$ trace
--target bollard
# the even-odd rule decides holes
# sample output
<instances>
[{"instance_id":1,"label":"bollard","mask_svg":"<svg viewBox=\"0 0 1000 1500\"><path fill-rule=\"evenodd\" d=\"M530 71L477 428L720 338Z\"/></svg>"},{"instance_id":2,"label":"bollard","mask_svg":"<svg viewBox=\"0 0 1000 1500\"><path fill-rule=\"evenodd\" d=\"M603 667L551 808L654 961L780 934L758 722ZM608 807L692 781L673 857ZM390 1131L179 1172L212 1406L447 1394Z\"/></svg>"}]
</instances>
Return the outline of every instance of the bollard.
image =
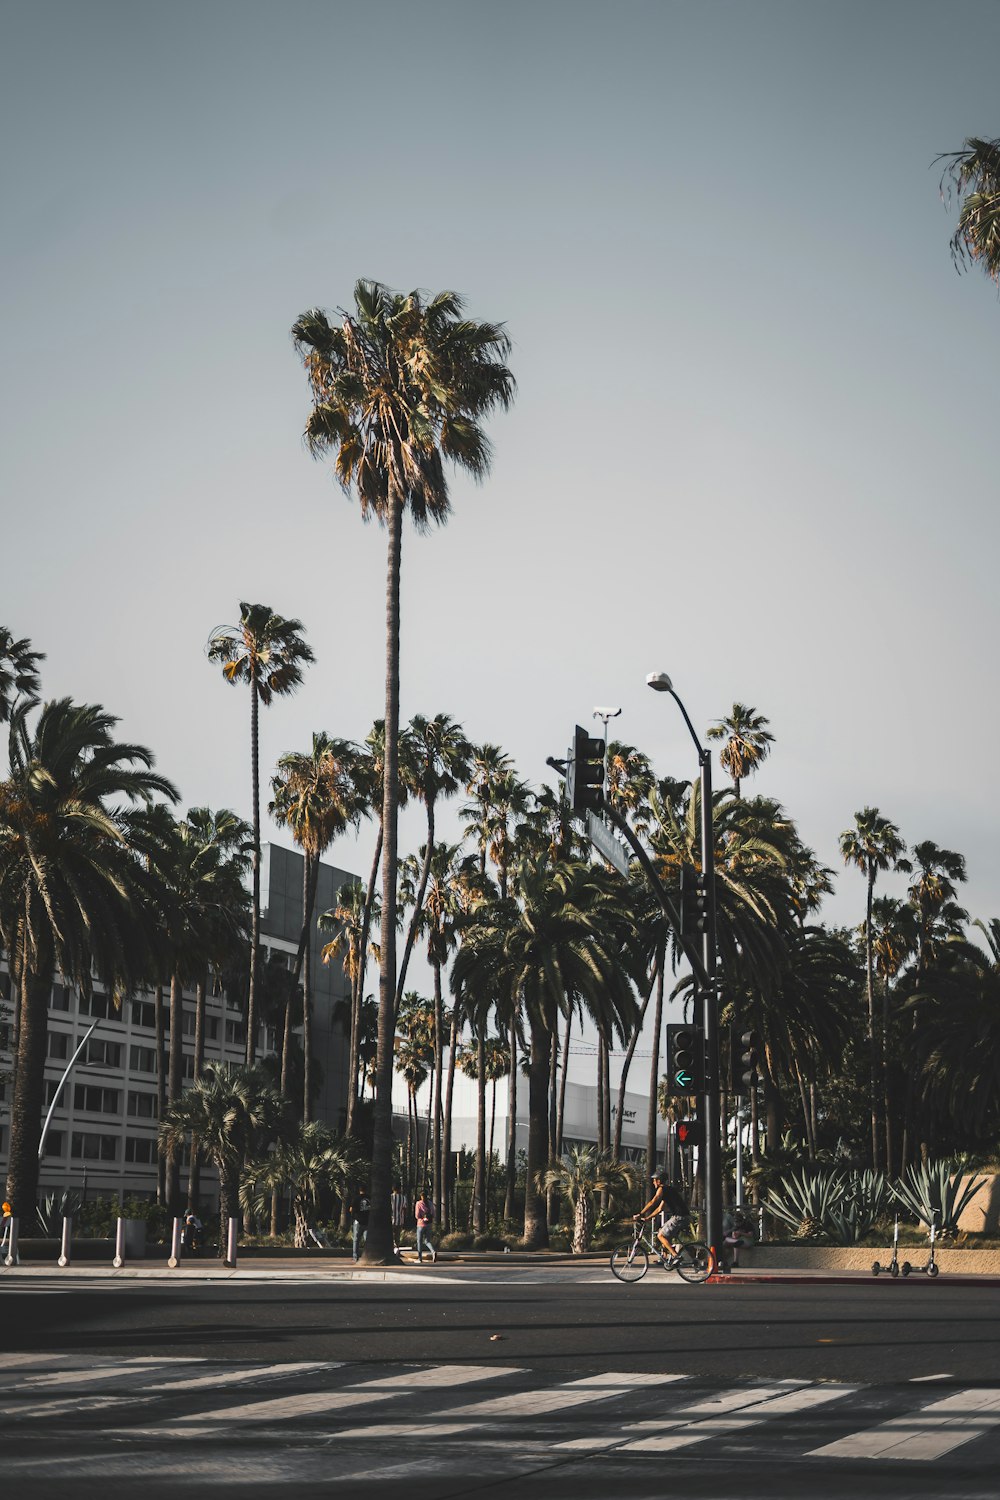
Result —
<instances>
[{"instance_id":1,"label":"bollard","mask_svg":"<svg viewBox=\"0 0 1000 1500\"><path fill-rule=\"evenodd\" d=\"M18 1242L19 1219L15 1216L10 1216L6 1218L7 1236L7 1253L4 1260L5 1266L19 1265Z\"/></svg>"},{"instance_id":2,"label":"bollard","mask_svg":"<svg viewBox=\"0 0 1000 1500\"><path fill-rule=\"evenodd\" d=\"M125 1245L125 1220L120 1217L117 1220L115 1255L113 1259L113 1267L117 1269L121 1268L124 1263Z\"/></svg>"},{"instance_id":3,"label":"bollard","mask_svg":"<svg viewBox=\"0 0 1000 1500\"><path fill-rule=\"evenodd\" d=\"M174 1218L172 1222L171 1250L168 1260L168 1267L175 1270L180 1263L181 1253L182 1218Z\"/></svg>"},{"instance_id":4,"label":"bollard","mask_svg":"<svg viewBox=\"0 0 1000 1500\"><path fill-rule=\"evenodd\" d=\"M57 1264L61 1267L67 1267L71 1261L72 1221L72 1216L63 1216L61 1249Z\"/></svg>"},{"instance_id":5,"label":"bollard","mask_svg":"<svg viewBox=\"0 0 1000 1500\"><path fill-rule=\"evenodd\" d=\"M230 1268L235 1268L237 1264L238 1224L238 1219L234 1217L228 1219L227 1230L227 1252L224 1264Z\"/></svg>"}]
</instances>

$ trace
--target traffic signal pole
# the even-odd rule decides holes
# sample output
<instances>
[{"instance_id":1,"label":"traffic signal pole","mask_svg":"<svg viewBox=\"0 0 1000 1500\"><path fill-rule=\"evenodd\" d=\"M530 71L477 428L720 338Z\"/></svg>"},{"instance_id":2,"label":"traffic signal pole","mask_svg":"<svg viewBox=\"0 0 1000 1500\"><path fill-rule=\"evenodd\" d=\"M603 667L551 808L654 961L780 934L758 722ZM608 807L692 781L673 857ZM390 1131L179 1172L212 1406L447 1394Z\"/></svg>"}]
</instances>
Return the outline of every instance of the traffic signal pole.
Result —
<instances>
[{"instance_id":1,"label":"traffic signal pole","mask_svg":"<svg viewBox=\"0 0 1000 1500\"><path fill-rule=\"evenodd\" d=\"M701 780L701 831L703 878L706 912L703 940L703 959L705 981L700 987L702 1025L704 1029L706 1060L705 1090L701 1102L704 1119L704 1140L703 1149L706 1219L706 1238L717 1267L722 1264L723 1230L722 1194L722 1147L720 1137L720 1085L719 1000L716 980L717 924L715 881L714 819L710 752L699 745Z\"/></svg>"}]
</instances>

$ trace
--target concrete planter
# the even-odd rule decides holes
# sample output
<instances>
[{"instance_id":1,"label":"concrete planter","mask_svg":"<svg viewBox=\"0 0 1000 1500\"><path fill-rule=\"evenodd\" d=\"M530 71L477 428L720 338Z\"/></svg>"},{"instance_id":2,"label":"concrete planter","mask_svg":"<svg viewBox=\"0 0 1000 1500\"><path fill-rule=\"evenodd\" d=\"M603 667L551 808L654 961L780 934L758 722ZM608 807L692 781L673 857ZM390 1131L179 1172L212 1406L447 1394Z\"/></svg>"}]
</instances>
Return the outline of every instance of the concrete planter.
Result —
<instances>
[{"instance_id":1,"label":"concrete planter","mask_svg":"<svg viewBox=\"0 0 1000 1500\"><path fill-rule=\"evenodd\" d=\"M810 1271L870 1271L873 1261L877 1259L884 1265L891 1259L892 1251L890 1242L881 1247L791 1246L765 1244L743 1248L740 1253L740 1265L744 1268ZM942 1273L1000 1275L1000 1249L965 1249L937 1247L936 1259ZM911 1265L923 1264L929 1254L926 1245L900 1245L899 1260L910 1260Z\"/></svg>"}]
</instances>

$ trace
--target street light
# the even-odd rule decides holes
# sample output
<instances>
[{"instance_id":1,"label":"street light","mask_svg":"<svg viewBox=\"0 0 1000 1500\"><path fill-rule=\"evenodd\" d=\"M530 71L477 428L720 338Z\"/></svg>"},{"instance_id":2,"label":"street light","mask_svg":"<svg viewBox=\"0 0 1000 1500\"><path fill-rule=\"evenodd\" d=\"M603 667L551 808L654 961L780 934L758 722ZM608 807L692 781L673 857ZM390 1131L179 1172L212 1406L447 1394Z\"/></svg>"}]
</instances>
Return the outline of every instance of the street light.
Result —
<instances>
[{"instance_id":1,"label":"street light","mask_svg":"<svg viewBox=\"0 0 1000 1500\"><path fill-rule=\"evenodd\" d=\"M701 743L684 704L666 673L657 672L647 675L647 685L655 691L668 693L677 703L698 753L701 790L701 838L702 870L706 915L703 939L703 960L707 983L700 987L706 1058L705 1089L701 1099L704 1116L704 1152L706 1219L706 1237L717 1267L721 1265L722 1231L722 1179L719 1122L720 1101L719 1074L718 1001L715 980L717 939L714 864L714 836L710 754Z\"/></svg>"}]
</instances>

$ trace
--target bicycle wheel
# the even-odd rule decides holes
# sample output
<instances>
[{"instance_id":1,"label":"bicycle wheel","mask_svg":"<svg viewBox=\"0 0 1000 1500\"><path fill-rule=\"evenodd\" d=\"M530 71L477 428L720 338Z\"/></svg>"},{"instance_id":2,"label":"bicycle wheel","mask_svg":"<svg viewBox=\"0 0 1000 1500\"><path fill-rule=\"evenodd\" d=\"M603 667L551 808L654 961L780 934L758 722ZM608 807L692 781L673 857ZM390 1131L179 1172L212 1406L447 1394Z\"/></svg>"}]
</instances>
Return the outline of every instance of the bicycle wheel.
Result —
<instances>
[{"instance_id":1,"label":"bicycle wheel","mask_svg":"<svg viewBox=\"0 0 1000 1500\"><path fill-rule=\"evenodd\" d=\"M610 1260L610 1267L613 1273L619 1280L629 1283L638 1281L646 1274L649 1264L649 1255L644 1245L631 1241L614 1251Z\"/></svg>"},{"instance_id":2,"label":"bicycle wheel","mask_svg":"<svg viewBox=\"0 0 1000 1500\"><path fill-rule=\"evenodd\" d=\"M676 1270L681 1278L692 1283L700 1283L705 1281L713 1270L712 1256L708 1246L700 1242L684 1244L680 1248Z\"/></svg>"}]
</instances>

